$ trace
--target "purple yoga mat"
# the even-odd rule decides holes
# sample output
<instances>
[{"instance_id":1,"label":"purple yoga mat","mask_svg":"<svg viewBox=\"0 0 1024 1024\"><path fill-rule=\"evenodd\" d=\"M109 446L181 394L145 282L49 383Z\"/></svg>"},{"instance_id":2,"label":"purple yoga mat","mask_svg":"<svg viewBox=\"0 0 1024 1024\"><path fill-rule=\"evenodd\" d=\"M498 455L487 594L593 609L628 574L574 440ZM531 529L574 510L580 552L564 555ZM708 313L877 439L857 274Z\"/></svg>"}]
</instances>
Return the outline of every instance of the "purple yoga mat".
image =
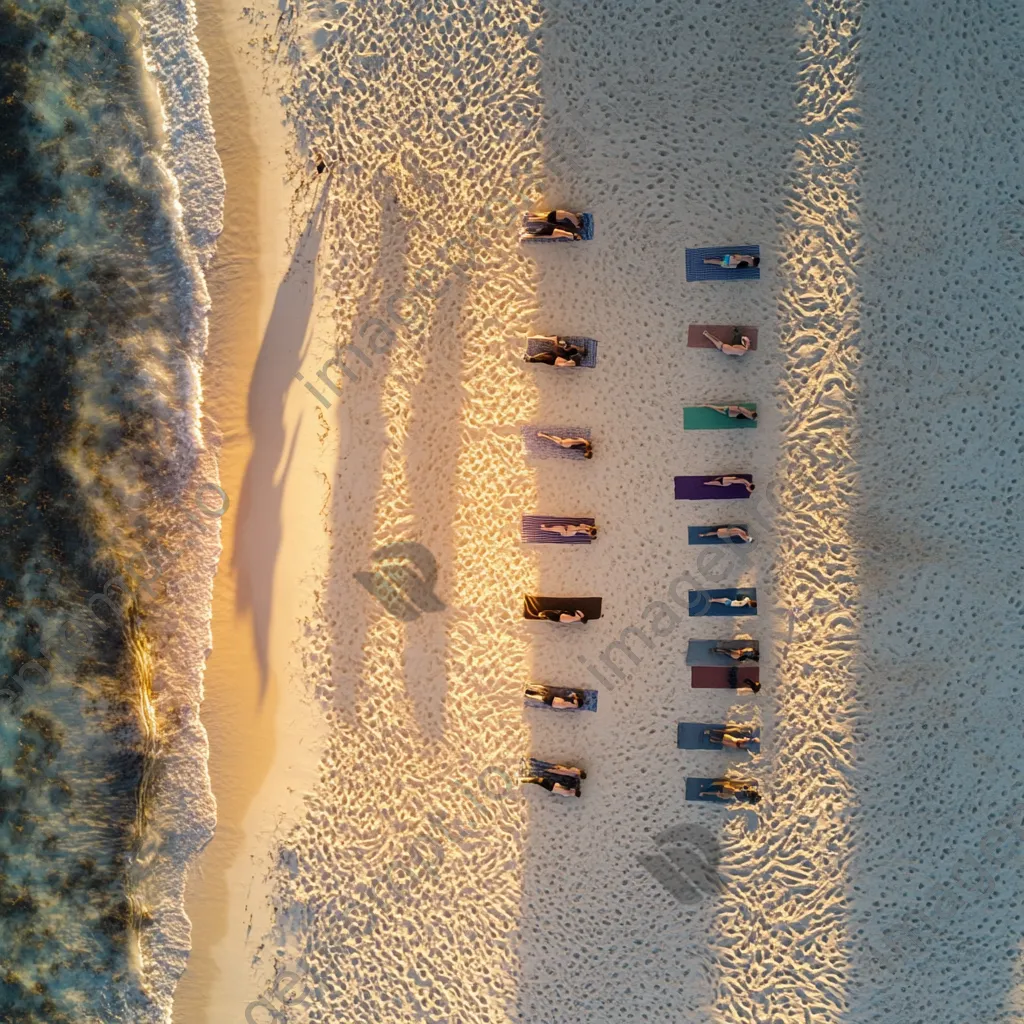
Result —
<instances>
[{"instance_id":1,"label":"purple yoga mat","mask_svg":"<svg viewBox=\"0 0 1024 1024\"><path fill-rule=\"evenodd\" d=\"M718 486L708 486L705 481L715 479L715 475L709 476L678 476L674 478L675 494L676 500L707 500L730 499L745 499L749 497L747 489L740 484L732 484L726 487ZM733 473L735 474L718 474L718 476L730 475L741 477L753 483L753 477L749 474Z\"/></svg>"},{"instance_id":2,"label":"purple yoga mat","mask_svg":"<svg viewBox=\"0 0 1024 1024\"><path fill-rule=\"evenodd\" d=\"M731 341L734 325L720 325L692 324L688 326L687 347L715 349L714 344L703 336L703 332L707 331L727 344ZM753 351L757 349L757 342L758 328L753 326L739 326L740 332L750 338L750 347L748 351Z\"/></svg>"}]
</instances>

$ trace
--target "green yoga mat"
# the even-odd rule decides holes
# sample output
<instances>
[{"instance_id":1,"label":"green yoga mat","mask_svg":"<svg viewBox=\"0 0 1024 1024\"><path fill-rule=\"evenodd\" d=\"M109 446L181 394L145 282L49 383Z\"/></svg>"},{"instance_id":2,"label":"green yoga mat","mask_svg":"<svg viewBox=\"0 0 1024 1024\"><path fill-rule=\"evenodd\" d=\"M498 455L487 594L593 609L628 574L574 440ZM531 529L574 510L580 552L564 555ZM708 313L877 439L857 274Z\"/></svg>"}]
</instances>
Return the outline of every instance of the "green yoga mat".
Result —
<instances>
[{"instance_id":1,"label":"green yoga mat","mask_svg":"<svg viewBox=\"0 0 1024 1024\"><path fill-rule=\"evenodd\" d=\"M752 420L730 417L705 407L684 407L684 430L740 429L753 428L757 427L757 420ZM728 404L741 406L756 412L756 404L751 402L732 402Z\"/></svg>"}]
</instances>

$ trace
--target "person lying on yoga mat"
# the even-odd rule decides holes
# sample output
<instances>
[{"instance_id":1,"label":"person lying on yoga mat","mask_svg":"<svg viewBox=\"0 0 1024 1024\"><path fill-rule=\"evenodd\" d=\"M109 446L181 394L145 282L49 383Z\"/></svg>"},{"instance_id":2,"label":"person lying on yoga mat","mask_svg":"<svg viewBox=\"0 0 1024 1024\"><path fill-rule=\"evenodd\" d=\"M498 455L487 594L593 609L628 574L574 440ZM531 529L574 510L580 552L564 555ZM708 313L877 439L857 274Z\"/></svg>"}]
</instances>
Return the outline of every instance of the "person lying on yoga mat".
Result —
<instances>
[{"instance_id":1,"label":"person lying on yoga mat","mask_svg":"<svg viewBox=\"0 0 1024 1024\"><path fill-rule=\"evenodd\" d=\"M596 537L597 528L596 525L586 524L541 524L540 529L543 531L556 533L563 537L572 537L578 534L584 534L592 538Z\"/></svg>"},{"instance_id":2,"label":"person lying on yoga mat","mask_svg":"<svg viewBox=\"0 0 1024 1024\"><path fill-rule=\"evenodd\" d=\"M737 538L746 543L751 543L752 539L747 532L747 531L740 527L730 526L720 526L710 531L697 535L702 538L707 537L716 537L720 539L724 539Z\"/></svg>"},{"instance_id":3,"label":"person lying on yoga mat","mask_svg":"<svg viewBox=\"0 0 1024 1024\"><path fill-rule=\"evenodd\" d=\"M752 743L757 743L757 738L750 727L726 726L726 729L712 729L704 730L704 733L712 743L718 743L728 748L744 750Z\"/></svg>"},{"instance_id":4,"label":"person lying on yoga mat","mask_svg":"<svg viewBox=\"0 0 1024 1024\"><path fill-rule=\"evenodd\" d=\"M729 254L719 257L710 257L702 259L704 264L716 265L728 269L742 269L759 266L759 257L741 254Z\"/></svg>"},{"instance_id":5,"label":"person lying on yoga mat","mask_svg":"<svg viewBox=\"0 0 1024 1024\"><path fill-rule=\"evenodd\" d=\"M522 784L533 784L540 785L548 791L557 795L581 797L581 787L579 782L565 784L544 776L525 776L520 779Z\"/></svg>"},{"instance_id":6,"label":"person lying on yoga mat","mask_svg":"<svg viewBox=\"0 0 1024 1024\"><path fill-rule=\"evenodd\" d=\"M547 439L560 446L567 449L575 449L582 450L585 458L592 458L592 444L588 439L582 438L563 438L542 432L538 432L537 437Z\"/></svg>"},{"instance_id":7,"label":"person lying on yoga mat","mask_svg":"<svg viewBox=\"0 0 1024 1024\"><path fill-rule=\"evenodd\" d=\"M759 661L759 649L751 646L735 648L717 646L710 648L709 653L714 653L728 656L735 661L746 660L755 661Z\"/></svg>"},{"instance_id":8,"label":"person lying on yoga mat","mask_svg":"<svg viewBox=\"0 0 1024 1024\"><path fill-rule=\"evenodd\" d=\"M757 420L757 415L756 411L748 409L744 406L736 405L718 406L712 405L708 405L703 408L708 408L727 416L730 418L743 418L753 420Z\"/></svg>"},{"instance_id":9,"label":"person lying on yoga mat","mask_svg":"<svg viewBox=\"0 0 1024 1024\"><path fill-rule=\"evenodd\" d=\"M582 704L585 698L583 691L575 689L571 690L564 696L552 692L548 687L537 685L528 685L525 690L525 697L541 702L555 709L578 709Z\"/></svg>"},{"instance_id":10,"label":"person lying on yoga mat","mask_svg":"<svg viewBox=\"0 0 1024 1024\"><path fill-rule=\"evenodd\" d=\"M557 367L578 367L586 355L586 349L565 343L558 337L539 339L552 342L555 346L556 351L546 351L524 356L524 361L538 363L543 363Z\"/></svg>"},{"instance_id":11,"label":"person lying on yoga mat","mask_svg":"<svg viewBox=\"0 0 1024 1024\"><path fill-rule=\"evenodd\" d=\"M740 485L744 486L749 494L755 489L755 485L750 481L742 477L727 475L723 475L703 482L707 486L711 486L726 487L734 485Z\"/></svg>"},{"instance_id":12,"label":"person lying on yoga mat","mask_svg":"<svg viewBox=\"0 0 1024 1024\"><path fill-rule=\"evenodd\" d=\"M747 607L757 607L756 600L748 596L738 598L717 597L709 599L710 603L721 604L736 608Z\"/></svg>"},{"instance_id":13,"label":"person lying on yoga mat","mask_svg":"<svg viewBox=\"0 0 1024 1024\"><path fill-rule=\"evenodd\" d=\"M761 684L756 680L746 678L742 679L732 670L729 677L729 686L739 692L750 692L755 694L759 692L761 688Z\"/></svg>"},{"instance_id":14,"label":"person lying on yoga mat","mask_svg":"<svg viewBox=\"0 0 1024 1024\"><path fill-rule=\"evenodd\" d=\"M727 355L738 356L744 355L749 350L751 342L749 337L742 335L738 327L734 327L732 337L729 342L723 342L706 330L702 332L704 337L711 341L719 351Z\"/></svg>"},{"instance_id":15,"label":"person lying on yoga mat","mask_svg":"<svg viewBox=\"0 0 1024 1024\"><path fill-rule=\"evenodd\" d=\"M581 608L571 612L552 609L546 609L538 612L536 618L566 624L586 622L586 614Z\"/></svg>"},{"instance_id":16,"label":"person lying on yoga mat","mask_svg":"<svg viewBox=\"0 0 1024 1024\"><path fill-rule=\"evenodd\" d=\"M534 237L556 237L573 238L579 241L582 237L582 218L577 214L570 211L560 210L552 210L546 214L530 213L527 218L525 225L525 232Z\"/></svg>"},{"instance_id":17,"label":"person lying on yoga mat","mask_svg":"<svg viewBox=\"0 0 1024 1024\"><path fill-rule=\"evenodd\" d=\"M755 694L759 692L761 688L761 684L756 680L748 678L740 678L737 667L731 667L728 672L727 676L728 686L740 692L750 692Z\"/></svg>"},{"instance_id":18,"label":"person lying on yoga mat","mask_svg":"<svg viewBox=\"0 0 1024 1024\"><path fill-rule=\"evenodd\" d=\"M727 778L721 778L713 781L710 786L701 792L701 798L729 800L735 800L740 802L755 803L759 802L761 797L755 785Z\"/></svg>"},{"instance_id":19,"label":"person lying on yoga mat","mask_svg":"<svg viewBox=\"0 0 1024 1024\"><path fill-rule=\"evenodd\" d=\"M576 767L557 765L557 764L552 767L544 769L544 774L548 775L563 776L568 776L583 780L587 778L587 772Z\"/></svg>"}]
</instances>

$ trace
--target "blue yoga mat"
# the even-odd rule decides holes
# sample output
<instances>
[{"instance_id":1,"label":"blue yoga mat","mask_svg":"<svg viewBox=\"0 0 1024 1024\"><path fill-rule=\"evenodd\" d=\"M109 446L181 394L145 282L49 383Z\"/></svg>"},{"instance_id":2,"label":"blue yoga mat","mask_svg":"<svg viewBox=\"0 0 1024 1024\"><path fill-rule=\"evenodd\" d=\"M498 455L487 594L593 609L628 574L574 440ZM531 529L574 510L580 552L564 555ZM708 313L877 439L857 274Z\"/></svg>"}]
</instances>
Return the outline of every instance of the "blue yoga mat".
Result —
<instances>
[{"instance_id":1,"label":"blue yoga mat","mask_svg":"<svg viewBox=\"0 0 1024 1024\"><path fill-rule=\"evenodd\" d=\"M570 711L575 710L596 712L598 705L598 690L583 689L584 699L578 709L553 709L546 703L529 698L524 695L524 706L549 710ZM546 688L552 693L564 698L572 692L570 688L549 686Z\"/></svg>"},{"instance_id":2,"label":"blue yoga mat","mask_svg":"<svg viewBox=\"0 0 1024 1024\"><path fill-rule=\"evenodd\" d=\"M594 518L582 517L569 517L530 515L523 515L521 525L521 538L523 544L565 544L569 545L590 544L593 540L585 534L564 537L554 532L542 530L543 525L596 525Z\"/></svg>"},{"instance_id":3,"label":"blue yoga mat","mask_svg":"<svg viewBox=\"0 0 1024 1024\"><path fill-rule=\"evenodd\" d=\"M715 743L705 734L707 730L725 729L726 723L701 723L679 722L677 726L677 746L681 749L696 749L719 750L725 749L722 743ZM756 753L760 752L760 728L753 728L753 735L757 738L756 742L750 744L747 750ZM731 752L743 752L729 748Z\"/></svg>"},{"instance_id":4,"label":"blue yoga mat","mask_svg":"<svg viewBox=\"0 0 1024 1024\"><path fill-rule=\"evenodd\" d=\"M710 486L705 481L717 479L721 476L736 476L753 482L752 475L735 473L704 476L676 476L674 480L675 500L703 500L748 499L750 495L746 488L741 484L732 484L728 486Z\"/></svg>"},{"instance_id":5,"label":"blue yoga mat","mask_svg":"<svg viewBox=\"0 0 1024 1024\"><path fill-rule=\"evenodd\" d=\"M521 243L543 243L576 242L575 238L556 238L548 236L535 237L525 234L525 229L529 219L529 212L523 214L522 223L524 233L521 237ZM580 235L582 241L592 240L594 236L594 216L590 213L584 212L580 215L581 225ZM742 247L734 250L739 253L743 252Z\"/></svg>"},{"instance_id":6,"label":"blue yoga mat","mask_svg":"<svg viewBox=\"0 0 1024 1024\"><path fill-rule=\"evenodd\" d=\"M548 440L536 436L538 431L565 438L581 437L590 440L590 429L571 426L522 426L521 432L526 452L536 458L555 458L586 461L583 449L567 449Z\"/></svg>"},{"instance_id":7,"label":"blue yoga mat","mask_svg":"<svg viewBox=\"0 0 1024 1024\"><path fill-rule=\"evenodd\" d=\"M563 344L582 349L586 352L578 365L582 368L592 368L596 366L598 342L594 339L580 336L558 336ZM536 355L542 352L559 352L554 343L546 339L538 337L529 337L527 345L527 355Z\"/></svg>"},{"instance_id":8,"label":"blue yoga mat","mask_svg":"<svg viewBox=\"0 0 1024 1024\"><path fill-rule=\"evenodd\" d=\"M703 264L703 258L721 257L728 254L736 254L752 256L760 256L758 245L734 245L703 248L687 248L685 256L686 280L690 282L703 281L730 280L729 281L760 279L759 266L742 269L730 269L711 264Z\"/></svg>"},{"instance_id":9,"label":"blue yoga mat","mask_svg":"<svg viewBox=\"0 0 1024 1024\"><path fill-rule=\"evenodd\" d=\"M726 589L700 590L692 590L688 592L689 604L689 615L693 617L705 616L710 617L732 617L753 616L757 614L756 606L732 607L724 604L710 603L709 599L722 597L736 599L748 596L756 602L756 588L728 588Z\"/></svg>"},{"instance_id":10,"label":"blue yoga mat","mask_svg":"<svg viewBox=\"0 0 1024 1024\"><path fill-rule=\"evenodd\" d=\"M755 640L701 640L693 639L688 642L686 661L687 666L704 666L711 667L726 666L750 667L758 665L758 661L749 659L735 660L727 655L718 653L711 653L711 649L717 647L754 647L759 653L759 642Z\"/></svg>"},{"instance_id":11,"label":"blue yoga mat","mask_svg":"<svg viewBox=\"0 0 1024 1024\"><path fill-rule=\"evenodd\" d=\"M739 527L749 532L747 524L739 523L730 523L705 526L688 526L688 544L693 545L748 544L737 537L726 538L710 537L701 537L701 533L706 533L726 525Z\"/></svg>"}]
</instances>

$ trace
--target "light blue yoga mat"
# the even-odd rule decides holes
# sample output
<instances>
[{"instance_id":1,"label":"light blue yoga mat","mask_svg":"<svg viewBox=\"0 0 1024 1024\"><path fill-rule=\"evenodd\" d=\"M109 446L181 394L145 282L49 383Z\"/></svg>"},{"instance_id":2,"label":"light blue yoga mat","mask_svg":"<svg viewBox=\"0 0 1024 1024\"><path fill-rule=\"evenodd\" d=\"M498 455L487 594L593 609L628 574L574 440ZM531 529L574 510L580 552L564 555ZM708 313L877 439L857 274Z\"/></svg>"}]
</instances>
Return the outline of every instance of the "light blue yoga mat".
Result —
<instances>
[{"instance_id":1,"label":"light blue yoga mat","mask_svg":"<svg viewBox=\"0 0 1024 1024\"><path fill-rule=\"evenodd\" d=\"M717 529L721 526L736 526L749 532L747 524L741 524L730 523L705 526L688 526L688 544L693 545L736 544L745 544L749 543L737 537L718 538L713 536L709 537L702 537L701 534L710 532Z\"/></svg>"},{"instance_id":2,"label":"light blue yoga mat","mask_svg":"<svg viewBox=\"0 0 1024 1024\"><path fill-rule=\"evenodd\" d=\"M700 590L692 590L688 592L689 604L689 615L693 617L734 617L753 616L757 614L756 604L752 606L732 607L726 604L711 603L710 598L726 598L737 599L748 596L756 602L756 588L728 588L726 589Z\"/></svg>"},{"instance_id":3,"label":"light blue yoga mat","mask_svg":"<svg viewBox=\"0 0 1024 1024\"><path fill-rule=\"evenodd\" d=\"M714 264L703 264L704 258L719 258L726 255L737 254L759 258L759 245L735 245L703 248L687 248L685 256L687 282L727 280L731 281L760 279L759 267L740 269L724 268Z\"/></svg>"},{"instance_id":4,"label":"light blue yoga mat","mask_svg":"<svg viewBox=\"0 0 1024 1024\"><path fill-rule=\"evenodd\" d=\"M705 406L684 407L684 430L717 430L750 429L756 428L758 421L739 417L734 418ZM729 402L715 404L741 406L756 412L756 404L751 402Z\"/></svg>"},{"instance_id":5,"label":"light blue yoga mat","mask_svg":"<svg viewBox=\"0 0 1024 1024\"><path fill-rule=\"evenodd\" d=\"M560 341L565 345L584 350L585 354L578 365L582 368L592 368L596 366L598 341L591 338L579 336L559 336ZM558 347L552 342L546 339L537 337L530 337L527 344L527 355L536 355L542 352L554 352L559 353Z\"/></svg>"},{"instance_id":6,"label":"light blue yoga mat","mask_svg":"<svg viewBox=\"0 0 1024 1024\"><path fill-rule=\"evenodd\" d=\"M746 667L758 665L758 660L747 658L736 660L725 654L712 653L712 649L718 647L728 647L732 648L753 647L759 652L759 642L755 640L701 640L693 639L688 642L686 661L687 666L728 667L733 666Z\"/></svg>"},{"instance_id":7,"label":"light blue yoga mat","mask_svg":"<svg viewBox=\"0 0 1024 1024\"><path fill-rule=\"evenodd\" d=\"M679 722L677 726L677 746L681 749L695 749L718 750L726 749L721 742L713 742L706 733L710 730L720 730L726 728L726 723L701 723ZM760 728L754 727L752 731L756 741L751 743L745 750L755 753L760 752ZM733 748L727 748L732 752L744 752Z\"/></svg>"},{"instance_id":8,"label":"light blue yoga mat","mask_svg":"<svg viewBox=\"0 0 1024 1024\"><path fill-rule=\"evenodd\" d=\"M576 242L575 238L556 238L548 236L535 237L525 234L526 225L529 221L529 211L523 215L522 222L524 234L520 237L522 243L541 243ZM594 236L594 218L591 213L585 212L580 215L581 227L580 233L582 241L592 240ZM743 248L737 248L735 252L743 252Z\"/></svg>"},{"instance_id":9,"label":"light blue yoga mat","mask_svg":"<svg viewBox=\"0 0 1024 1024\"><path fill-rule=\"evenodd\" d=\"M527 707L570 712L575 710L596 712L598 705L598 690L583 689L584 698L579 708L552 709L551 706L542 701L532 699L524 695L524 706ZM547 689L552 693L564 699L572 692L572 688L548 686Z\"/></svg>"},{"instance_id":10,"label":"light blue yoga mat","mask_svg":"<svg viewBox=\"0 0 1024 1024\"><path fill-rule=\"evenodd\" d=\"M530 515L523 515L521 523L521 539L523 544L591 544L592 538L584 533L566 537L554 532L542 529L543 526L561 525L566 526L587 525L596 526L596 519L585 517L569 517Z\"/></svg>"},{"instance_id":11,"label":"light blue yoga mat","mask_svg":"<svg viewBox=\"0 0 1024 1024\"><path fill-rule=\"evenodd\" d=\"M541 432L564 438L574 438L579 437L590 440L590 429L571 426L522 426L521 433L526 451L531 456L537 458L550 458L586 461L583 450L578 448L569 449L543 438L538 437L536 433Z\"/></svg>"}]
</instances>

